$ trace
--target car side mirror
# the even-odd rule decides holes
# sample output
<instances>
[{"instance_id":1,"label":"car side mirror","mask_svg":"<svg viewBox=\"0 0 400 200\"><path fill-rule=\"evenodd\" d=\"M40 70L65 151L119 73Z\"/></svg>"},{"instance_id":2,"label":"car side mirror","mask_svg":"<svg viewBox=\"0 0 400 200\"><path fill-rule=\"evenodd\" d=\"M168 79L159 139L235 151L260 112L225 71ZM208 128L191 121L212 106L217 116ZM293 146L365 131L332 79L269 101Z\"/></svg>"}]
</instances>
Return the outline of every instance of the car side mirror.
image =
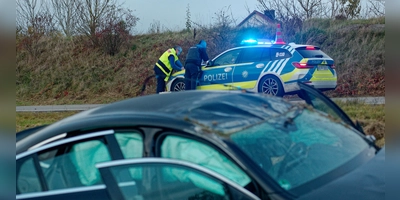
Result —
<instances>
[{"instance_id":1,"label":"car side mirror","mask_svg":"<svg viewBox=\"0 0 400 200\"><path fill-rule=\"evenodd\" d=\"M207 60L206 67L208 67L213 65L213 63L210 59L208 62Z\"/></svg>"}]
</instances>

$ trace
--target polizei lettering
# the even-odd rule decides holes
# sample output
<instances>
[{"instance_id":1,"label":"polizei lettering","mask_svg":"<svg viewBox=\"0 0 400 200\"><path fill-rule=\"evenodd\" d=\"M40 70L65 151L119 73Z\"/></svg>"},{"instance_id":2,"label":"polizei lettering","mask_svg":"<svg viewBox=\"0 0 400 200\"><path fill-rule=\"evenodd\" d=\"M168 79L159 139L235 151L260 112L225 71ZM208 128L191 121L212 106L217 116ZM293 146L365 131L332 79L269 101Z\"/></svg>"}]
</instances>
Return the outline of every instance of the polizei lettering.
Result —
<instances>
[{"instance_id":1,"label":"polizei lettering","mask_svg":"<svg viewBox=\"0 0 400 200\"><path fill-rule=\"evenodd\" d=\"M228 76L228 73L217 73L219 74L214 74L204 75L203 78L205 82L210 81L216 81L223 80L227 80Z\"/></svg>"}]
</instances>

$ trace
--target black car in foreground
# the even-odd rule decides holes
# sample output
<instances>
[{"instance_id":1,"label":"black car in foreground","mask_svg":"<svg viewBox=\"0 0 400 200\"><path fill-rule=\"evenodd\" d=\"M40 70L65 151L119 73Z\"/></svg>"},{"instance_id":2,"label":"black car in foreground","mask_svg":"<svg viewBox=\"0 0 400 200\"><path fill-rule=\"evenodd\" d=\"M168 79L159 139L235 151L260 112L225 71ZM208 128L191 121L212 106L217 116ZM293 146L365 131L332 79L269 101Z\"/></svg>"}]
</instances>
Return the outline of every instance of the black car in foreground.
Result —
<instances>
[{"instance_id":1,"label":"black car in foreground","mask_svg":"<svg viewBox=\"0 0 400 200\"><path fill-rule=\"evenodd\" d=\"M320 92L300 82L299 86L306 104L288 101L283 98L239 91L188 91L151 95L129 99L82 112L50 125L17 133L16 154L16 186L17 192L16 199L198 199L384 199L384 174L380 173L383 169L385 151L375 146L373 139L365 135L360 126L356 124L334 103Z\"/></svg>"}]
</instances>

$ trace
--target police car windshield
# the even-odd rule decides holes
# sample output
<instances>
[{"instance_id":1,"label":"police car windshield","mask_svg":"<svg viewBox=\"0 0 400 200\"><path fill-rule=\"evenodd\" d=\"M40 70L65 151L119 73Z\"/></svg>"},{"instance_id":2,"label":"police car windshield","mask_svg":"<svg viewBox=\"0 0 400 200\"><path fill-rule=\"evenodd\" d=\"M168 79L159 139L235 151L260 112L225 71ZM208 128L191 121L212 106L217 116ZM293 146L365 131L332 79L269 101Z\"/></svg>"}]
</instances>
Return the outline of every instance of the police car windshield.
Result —
<instances>
[{"instance_id":1,"label":"police car windshield","mask_svg":"<svg viewBox=\"0 0 400 200\"><path fill-rule=\"evenodd\" d=\"M322 51L316 48L317 49L306 49L306 47L302 47L300 48L296 48L297 51L305 58L331 58L327 55Z\"/></svg>"}]
</instances>

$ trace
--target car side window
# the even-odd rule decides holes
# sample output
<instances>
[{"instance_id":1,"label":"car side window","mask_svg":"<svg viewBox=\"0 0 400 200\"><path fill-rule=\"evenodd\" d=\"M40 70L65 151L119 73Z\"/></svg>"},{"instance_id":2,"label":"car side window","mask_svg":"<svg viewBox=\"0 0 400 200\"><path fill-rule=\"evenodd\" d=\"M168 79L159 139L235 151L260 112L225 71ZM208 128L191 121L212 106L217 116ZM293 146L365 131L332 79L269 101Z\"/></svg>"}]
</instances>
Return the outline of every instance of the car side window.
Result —
<instances>
[{"instance_id":1,"label":"car side window","mask_svg":"<svg viewBox=\"0 0 400 200\"><path fill-rule=\"evenodd\" d=\"M43 191L43 189L40 183L39 175L38 174L36 170L34 162L32 156L27 157L29 158L22 159L17 161L17 166L20 168L17 168L17 189L16 193L19 194L37 192Z\"/></svg>"},{"instance_id":2,"label":"car side window","mask_svg":"<svg viewBox=\"0 0 400 200\"><path fill-rule=\"evenodd\" d=\"M167 158L171 158L183 160L197 164L212 170L243 186L247 185L251 181L245 172L244 172L234 163L224 155L217 150L205 144L198 141L182 137L172 135L168 135L163 141L161 147L161 157Z\"/></svg>"},{"instance_id":3,"label":"car side window","mask_svg":"<svg viewBox=\"0 0 400 200\"><path fill-rule=\"evenodd\" d=\"M292 55L288 50L279 48L271 48L271 60L274 60L288 58L292 56Z\"/></svg>"},{"instance_id":4,"label":"car side window","mask_svg":"<svg viewBox=\"0 0 400 200\"><path fill-rule=\"evenodd\" d=\"M245 48L247 49L243 49L240 58L240 63L253 62L257 62L261 61L261 57L263 53L263 48Z\"/></svg>"},{"instance_id":5,"label":"car side window","mask_svg":"<svg viewBox=\"0 0 400 200\"><path fill-rule=\"evenodd\" d=\"M260 61L270 61L271 59L270 52L271 52L269 48L263 48L263 53L262 53Z\"/></svg>"},{"instance_id":6,"label":"car side window","mask_svg":"<svg viewBox=\"0 0 400 200\"><path fill-rule=\"evenodd\" d=\"M37 185L32 183L38 182L33 177L38 176L34 174L42 174L48 190L54 190L103 184L99 171L96 169L95 164L98 163L111 160L110 153L105 143L104 137L76 142L72 142L41 151L37 153L37 160L40 172L38 172L31 167L32 163L29 159L17 165L22 167L17 175L17 187L20 193L26 193L35 192L39 190ZM26 187L26 182L30 182Z\"/></svg>"},{"instance_id":7,"label":"car side window","mask_svg":"<svg viewBox=\"0 0 400 200\"><path fill-rule=\"evenodd\" d=\"M123 154L124 158L138 158L143 157L143 140L141 135L139 132L133 131L134 132L130 132L116 133L114 134L117 141Z\"/></svg>"},{"instance_id":8,"label":"car side window","mask_svg":"<svg viewBox=\"0 0 400 200\"><path fill-rule=\"evenodd\" d=\"M239 54L241 50L239 49L235 49L237 50L234 50L227 52L220 56L218 58L213 61L213 66L217 66L226 65L235 64L239 55Z\"/></svg>"},{"instance_id":9,"label":"car side window","mask_svg":"<svg viewBox=\"0 0 400 200\"><path fill-rule=\"evenodd\" d=\"M115 166L110 169L113 176L117 183L117 185L122 193L123 199L232 199L231 193L232 191L226 184L205 174L199 172L192 169L175 165L162 163L158 164L147 163L143 164L138 164L134 166ZM127 171L152 172L147 174L148 177L142 176L147 173L141 173L142 177L127 177ZM151 187L146 187L147 184Z\"/></svg>"}]
</instances>

